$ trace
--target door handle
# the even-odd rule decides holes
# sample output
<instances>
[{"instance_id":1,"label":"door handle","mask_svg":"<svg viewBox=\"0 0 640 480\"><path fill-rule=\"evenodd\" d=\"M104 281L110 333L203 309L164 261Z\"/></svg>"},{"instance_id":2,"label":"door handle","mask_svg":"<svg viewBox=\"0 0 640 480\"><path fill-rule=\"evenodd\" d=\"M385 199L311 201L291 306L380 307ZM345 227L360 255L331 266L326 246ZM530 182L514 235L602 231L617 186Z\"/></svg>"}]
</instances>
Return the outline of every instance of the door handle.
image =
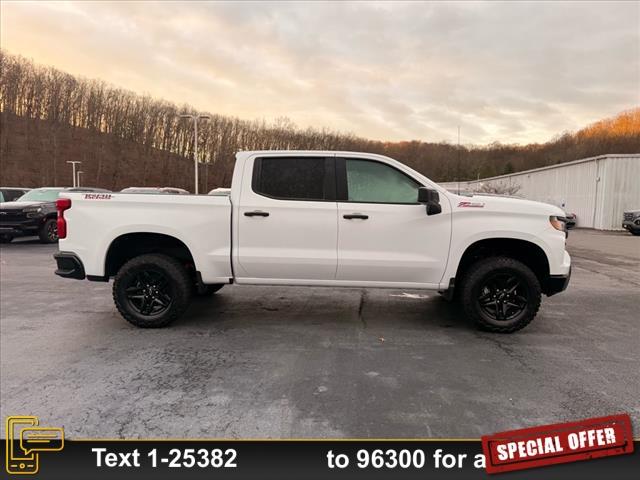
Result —
<instances>
[{"instance_id":1,"label":"door handle","mask_svg":"<svg viewBox=\"0 0 640 480\"><path fill-rule=\"evenodd\" d=\"M352 214L347 214L343 215L343 218L346 219L360 219L365 220L369 218L369 216L364 214L356 213Z\"/></svg>"},{"instance_id":2,"label":"door handle","mask_svg":"<svg viewBox=\"0 0 640 480\"><path fill-rule=\"evenodd\" d=\"M248 217L260 216L261 217L268 217L269 215L269 213L264 211L256 210L257 211L253 211L245 212L244 215Z\"/></svg>"}]
</instances>

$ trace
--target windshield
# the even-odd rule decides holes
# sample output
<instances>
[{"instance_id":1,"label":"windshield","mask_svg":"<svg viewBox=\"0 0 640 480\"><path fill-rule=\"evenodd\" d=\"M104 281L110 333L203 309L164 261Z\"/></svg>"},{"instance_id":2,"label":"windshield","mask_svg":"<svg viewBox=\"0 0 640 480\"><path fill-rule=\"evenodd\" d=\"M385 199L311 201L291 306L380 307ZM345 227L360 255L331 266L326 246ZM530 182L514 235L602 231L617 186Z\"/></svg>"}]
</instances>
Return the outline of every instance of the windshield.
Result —
<instances>
[{"instance_id":1,"label":"windshield","mask_svg":"<svg viewBox=\"0 0 640 480\"><path fill-rule=\"evenodd\" d=\"M33 201L52 202L57 199L61 189L35 189L28 192L19 198L18 201Z\"/></svg>"}]
</instances>

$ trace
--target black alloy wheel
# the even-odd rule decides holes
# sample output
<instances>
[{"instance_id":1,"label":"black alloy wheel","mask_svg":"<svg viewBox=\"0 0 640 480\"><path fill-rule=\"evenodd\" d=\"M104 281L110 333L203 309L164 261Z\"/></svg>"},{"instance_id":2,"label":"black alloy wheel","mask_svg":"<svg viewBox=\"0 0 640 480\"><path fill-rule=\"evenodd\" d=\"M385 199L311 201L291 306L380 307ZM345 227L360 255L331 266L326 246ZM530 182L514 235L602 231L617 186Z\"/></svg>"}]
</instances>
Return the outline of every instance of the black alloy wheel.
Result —
<instances>
[{"instance_id":1,"label":"black alloy wheel","mask_svg":"<svg viewBox=\"0 0 640 480\"><path fill-rule=\"evenodd\" d=\"M510 257L488 257L475 262L468 267L461 277L459 296L465 315L481 329L498 333L511 333L521 329L531 322L536 315L540 307L542 291L540 281L531 268L520 261Z\"/></svg>"},{"instance_id":2,"label":"black alloy wheel","mask_svg":"<svg viewBox=\"0 0 640 480\"><path fill-rule=\"evenodd\" d=\"M58 241L57 218L48 218L45 222L40 228L38 235L40 239L41 243L54 243Z\"/></svg>"},{"instance_id":3,"label":"black alloy wheel","mask_svg":"<svg viewBox=\"0 0 640 480\"><path fill-rule=\"evenodd\" d=\"M125 287L126 297L133 310L144 316L151 316L160 315L170 308L173 301L172 293L169 281L161 271L157 270L142 270L132 277L129 286Z\"/></svg>"},{"instance_id":4,"label":"black alloy wheel","mask_svg":"<svg viewBox=\"0 0 640 480\"><path fill-rule=\"evenodd\" d=\"M510 272L497 273L487 278L484 284L479 290L479 295L477 301L480 309L488 316L497 321L503 321L507 322L512 320L526 310L529 302L529 291L524 281L514 273Z\"/></svg>"},{"instance_id":5,"label":"black alloy wheel","mask_svg":"<svg viewBox=\"0 0 640 480\"><path fill-rule=\"evenodd\" d=\"M58 237L57 222L49 222L47 226L46 232L47 234L48 239L52 242L58 241Z\"/></svg>"},{"instance_id":6,"label":"black alloy wheel","mask_svg":"<svg viewBox=\"0 0 640 480\"><path fill-rule=\"evenodd\" d=\"M142 328L157 328L167 326L185 312L189 304L192 292L193 280L183 262L175 258L162 254L145 254L129 259L118 271L113 282L113 298L119 312L129 323Z\"/></svg>"}]
</instances>

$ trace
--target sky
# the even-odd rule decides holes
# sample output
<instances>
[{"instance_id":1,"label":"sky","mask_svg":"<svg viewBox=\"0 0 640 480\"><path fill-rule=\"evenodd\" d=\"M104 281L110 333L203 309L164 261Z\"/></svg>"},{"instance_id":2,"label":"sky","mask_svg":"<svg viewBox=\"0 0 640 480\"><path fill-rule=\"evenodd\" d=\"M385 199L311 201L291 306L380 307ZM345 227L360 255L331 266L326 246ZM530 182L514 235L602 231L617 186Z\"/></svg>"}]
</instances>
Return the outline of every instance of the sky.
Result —
<instances>
[{"instance_id":1,"label":"sky","mask_svg":"<svg viewBox=\"0 0 640 480\"><path fill-rule=\"evenodd\" d=\"M136 2L13 2L3 0L0 6L0 46L7 51L84 77L101 79L116 86L213 113L270 121L287 116L300 127L327 128L379 140L456 141L459 125L463 144L545 142L561 132L575 130L640 104L640 2L407 2Z\"/></svg>"}]
</instances>

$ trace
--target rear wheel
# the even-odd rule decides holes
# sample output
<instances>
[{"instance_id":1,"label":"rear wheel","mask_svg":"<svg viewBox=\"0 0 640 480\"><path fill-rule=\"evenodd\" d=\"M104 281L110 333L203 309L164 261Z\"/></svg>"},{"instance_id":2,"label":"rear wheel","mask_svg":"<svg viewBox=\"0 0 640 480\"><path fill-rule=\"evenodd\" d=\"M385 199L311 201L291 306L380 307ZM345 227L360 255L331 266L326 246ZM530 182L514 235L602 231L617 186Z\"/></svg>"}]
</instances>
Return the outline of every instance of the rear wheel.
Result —
<instances>
[{"instance_id":1,"label":"rear wheel","mask_svg":"<svg viewBox=\"0 0 640 480\"><path fill-rule=\"evenodd\" d=\"M9 243L13 240L13 236L8 234L3 234L1 235L0 236L0 243Z\"/></svg>"},{"instance_id":2,"label":"rear wheel","mask_svg":"<svg viewBox=\"0 0 640 480\"><path fill-rule=\"evenodd\" d=\"M113 296L117 309L124 318L135 326L146 328L157 328L166 326L179 317L188 307L191 294L191 280L187 269L174 258L159 254L145 254L130 260L121 267L116 276L113 287Z\"/></svg>"},{"instance_id":3,"label":"rear wheel","mask_svg":"<svg viewBox=\"0 0 640 480\"><path fill-rule=\"evenodd\" d=\"M538 311L541 301L541 287L537 277L531 269L523 263L509 257L491 257L477 262L469 268L463 282L461 295L462 305L467 316L474 321L479 328L493 332L510 333L523 328L534 318Z\"/></svg>"},{"instance_id":4,"label":"rear wheel","mask_svg":"<svg viewBox=\"0 0 640 480\"><path fill-rule=\"evenodd\" d=\"M58 241L57 220L52 218L45 221L45 222L41 227L38 233L41 243L54 243Z\"/></svg>"}]
</instances>

